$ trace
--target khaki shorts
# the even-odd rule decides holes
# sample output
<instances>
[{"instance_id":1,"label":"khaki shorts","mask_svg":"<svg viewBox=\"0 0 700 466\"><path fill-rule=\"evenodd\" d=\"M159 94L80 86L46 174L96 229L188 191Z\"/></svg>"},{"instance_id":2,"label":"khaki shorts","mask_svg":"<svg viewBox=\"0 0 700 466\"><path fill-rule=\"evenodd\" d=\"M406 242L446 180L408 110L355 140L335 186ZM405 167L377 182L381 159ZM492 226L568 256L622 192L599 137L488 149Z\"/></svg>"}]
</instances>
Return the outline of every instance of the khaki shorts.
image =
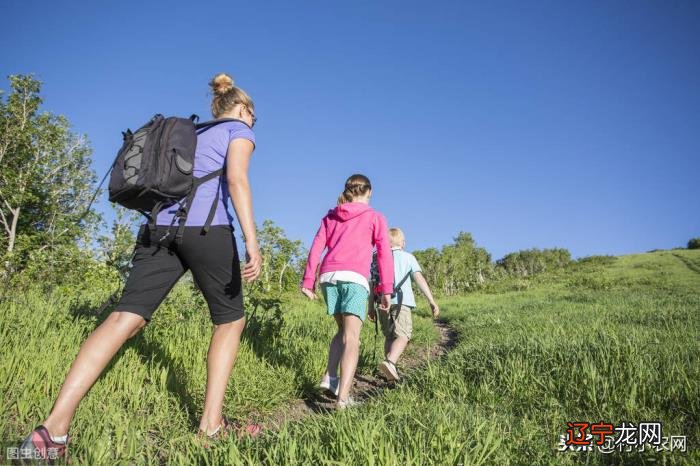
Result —
<instances>
[{"instance_id":1,"label":"khaki shorts","mask_svg":"<svg viewBox=\"0 0 700 466\"><path fill-rule=\"evenodd\" d=\"M411 308L402 304L400 311L397 305L392 305L390 309L391 314L395 315L393 330L389 317L389 312L387 312L377 309L377 311L383 334L388 338L394 338L402 336L410 339L412 335L412 325Z\"/></svg>"}]
</instances>

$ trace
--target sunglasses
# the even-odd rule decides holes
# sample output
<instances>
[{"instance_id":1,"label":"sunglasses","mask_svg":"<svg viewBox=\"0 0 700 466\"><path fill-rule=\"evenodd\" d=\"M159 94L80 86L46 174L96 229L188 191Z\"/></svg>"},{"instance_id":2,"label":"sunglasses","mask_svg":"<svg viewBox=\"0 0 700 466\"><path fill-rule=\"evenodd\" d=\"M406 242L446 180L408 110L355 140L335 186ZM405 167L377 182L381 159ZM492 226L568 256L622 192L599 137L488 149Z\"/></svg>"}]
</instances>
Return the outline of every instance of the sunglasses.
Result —
<instances>
[{"instance_id":1,"label":"sunglasses","mask_svg":"<svg viewBox=\"0 0 700 466\"><path fill-rule=\"evenodd\" d=\"M257 117L255 116L254 112L252 112L250 108L246 105L245 107L251 116L252 124L251 123L251 128L255 125L257 121Z\"/></svg>"}]
</instances>

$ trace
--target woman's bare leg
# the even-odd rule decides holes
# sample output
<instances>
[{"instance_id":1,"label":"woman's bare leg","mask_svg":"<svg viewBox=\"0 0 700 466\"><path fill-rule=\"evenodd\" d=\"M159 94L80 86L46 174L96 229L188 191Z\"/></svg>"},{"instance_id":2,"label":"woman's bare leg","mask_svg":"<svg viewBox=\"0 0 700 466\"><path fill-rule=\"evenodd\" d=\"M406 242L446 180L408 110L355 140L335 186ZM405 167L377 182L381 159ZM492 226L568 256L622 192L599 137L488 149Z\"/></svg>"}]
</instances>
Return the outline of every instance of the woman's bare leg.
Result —
<instances>
[{"instance_id":1,"label":"woman's bare leg","mask_svg":"<svg viewBox=\"0 0 700 466\"><path fill-rule=\"evenodd\" d=\"M242 333L245 326L245 317L229 323L215 325L211 339L207 359L207 383L203 414L201 419L199 428L212 434L222 422L222 416L223 404L227 383L236 358Z\"/></svg>"},{"instance_id":2,"label":"woman's bare leg","mask_svg":"<svg viewBox=\"0 0 700 466\"><path fill-rule=\"evenodd\" d=\"M144 318L135 313L114 311L89 336L83 344L71 367L50 413L46 420L42 423L52 436L61 436L67 434L70 423L80 402L89 390L116 353L129 338L135 335L146 323Z\"/></svg>"}]
</instances>

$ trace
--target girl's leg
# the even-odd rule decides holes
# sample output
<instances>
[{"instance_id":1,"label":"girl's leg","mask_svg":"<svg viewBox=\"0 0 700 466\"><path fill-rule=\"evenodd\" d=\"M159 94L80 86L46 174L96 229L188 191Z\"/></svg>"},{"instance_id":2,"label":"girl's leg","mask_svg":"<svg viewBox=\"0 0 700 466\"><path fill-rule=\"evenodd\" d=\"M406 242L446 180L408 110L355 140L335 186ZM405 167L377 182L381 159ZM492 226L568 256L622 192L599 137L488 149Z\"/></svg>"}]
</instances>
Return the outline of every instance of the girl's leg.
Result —
<instances>
[{"instance_id":1,"label":"girl's leg","mask_svg":"<svg viewBox=\"0 0 700 466\"><path fill-rule=\"evenodd\" d=\"M325 376L336 378L337 376L338 368L343 352L343 315L336 313L334 316L338 328L337 332L332 339L330 344L328 361Z\"/></svg>"},{"instance_id":2,"label":"girl's leg","mask_svg":"<svg viewBox=\"0 0 700 466\"><path fill-rule=\"evenodd\" d=\"M226 386L238 352L241 335L245 326L245 318L241 318L225 324L215 325L208 352L207 361L207 383L203 414L201 419L199 428L213 434L222 422L222 412Z\"/></svg>"},{"instance_id":3,"label":"girl's leg","mask_svg":"<svg viewBox=\"0 0 700 466\"><path fill-rule=\"evenodd\" d=\"M47 419L42 423L52 436L62 436L67 434L70 422L80 402L110 361L126 340L135 335L146 323L145 319L138 314L127 312L112 312L103 323L94 330L80 348L79 352L70 369L58 396Z\"/></svg>"},{"instance_id":4,"label":"girl's leg","mask_svg":"<svg viewBox=\"0 0 700 466\"><path fill-rule=\"evenodd\" d=\"M351 314L343 314L343 351L340 364L341 372L340 386L338 396L338 400L347 400L352 384L359 357L359 340L362 321L358 316Z\"/></svg>"}]
</instances>

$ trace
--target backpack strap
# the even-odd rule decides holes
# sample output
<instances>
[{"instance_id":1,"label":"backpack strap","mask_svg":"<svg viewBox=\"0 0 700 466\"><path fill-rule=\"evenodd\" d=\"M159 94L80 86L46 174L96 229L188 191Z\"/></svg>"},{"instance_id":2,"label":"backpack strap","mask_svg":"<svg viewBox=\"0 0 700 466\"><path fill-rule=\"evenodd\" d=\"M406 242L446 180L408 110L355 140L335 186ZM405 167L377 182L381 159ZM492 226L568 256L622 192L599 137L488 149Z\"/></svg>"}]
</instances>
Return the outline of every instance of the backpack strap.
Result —
<instances>
[{"instance_id":1,"label":"backpack strap","mask_svg":"<svg viewBox=\"0 0 700 466\"><path fill-rule=\"evenodd\" d=\"M206 235L209 230L215 214L217 209L220 196L221 186L219 182L216 192L215 197L210 208L210 210L204 225L202 229L202 233L200 234ZM221 175L223 173L223 169L219 170Z\"/></svg>"},{"instance_id":2,"label":"backpack strap","mask_svg":"<svg viewBox=\"0 0 700 466\"><path fill-rule=\"evenodd\" d=\"M164 201L158 201L151 210L149 214L145 214L149 221L148 224L151 231L155 230L157 218L158 215L161 211L164 205Z\"/></svg>"},{"instance_id":3,"label":"backpack strap","mask_svg":"<svg viewBox=\"0 0 700 466\"><path fill-rule=\"evenodd\" d=\"M394 288L394 294L395 294L397 298L398 307L398 311L399 313L403 302L403 292L402 287L411 274L413 272L409 271L403 278Z\"/></svg>"},{"instance_id":4,"label":"backpack strap","mask_svg":"<svg viewBox=\"0 0 700 466\"><path fill-rule=\"evenodd\" d=\"M412 273L412 271L409 271L403 278L394 288L394 292L397 292L401 289L403 285L410 276Z\"/></svg>"},{"instance_id":5,"label":"backpack strap","mask_svg":"<svg viewBox=\"0 0 700 466\"><path fill-rule=\"evenodd\" d=\"M180 208L175 215L178 220L178 227L175 238L175 244L181 244L184 232L187 216L196 192L197 188L203 184L213 179L220 177L224 173L224 169L222 168L197 179L196 177L193 181L192 189L185 199ZM219 198L220 187L217 186L216 196L211 208L207 219L203 228L203 233L207 234L215 213Z\"/></svg>"},{"instance_id":6,"label":"backpack strap","mask_svg":"<svg viewBox=\"0 0 700 466\"><path fill-rule=\"evenodd\" d=\"M201 134L209 129L222 123L229 122L238 122L243 123L245 126L250 127L247 123L239 119L231 118L220 118L222 119L217 119L195 124L195 128L197 135Z\"/></svg>"},{"instance_id":7,"label":"backpack strap","mask_svg":"<svg viewBox=\"0 0 700 466\"><path fill-rule=\"evenodd\" d=\"M402 287L408 278L411 276L412 272L413 271L409 270L399 283L394 286L393 295L396 295L398 304L398 312L400 312L403 300L403 294ZM393 257L393 250L392 255Z\"/></svg>"}]
</instances>

